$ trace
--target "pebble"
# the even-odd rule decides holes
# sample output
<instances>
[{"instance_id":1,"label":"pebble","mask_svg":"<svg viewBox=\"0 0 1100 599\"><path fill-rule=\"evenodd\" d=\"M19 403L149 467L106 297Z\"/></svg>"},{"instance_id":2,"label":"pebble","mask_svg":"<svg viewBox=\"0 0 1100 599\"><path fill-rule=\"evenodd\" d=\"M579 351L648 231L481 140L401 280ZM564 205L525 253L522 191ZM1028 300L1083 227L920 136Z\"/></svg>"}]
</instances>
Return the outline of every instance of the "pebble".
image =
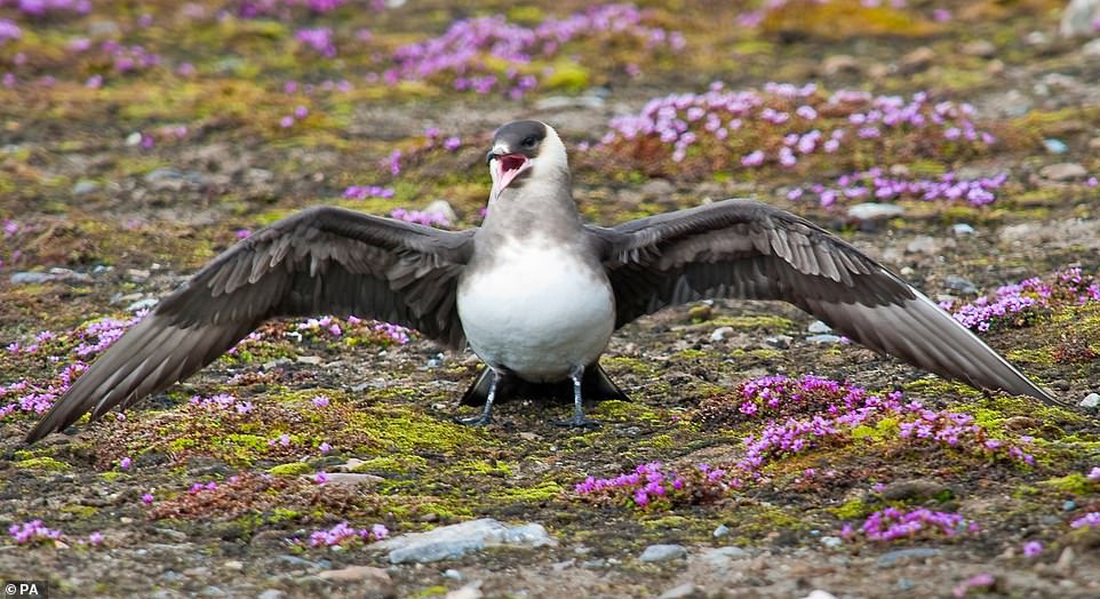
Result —
<instances>
[{"instance_id":1,"label":"pebble","mask_svg":"<svg viewBox=\"0 0 1100 599\"><path fill-rule=\"evenodd\" d=\"M944 492L950 492L950 488L946 485L936 481L924 479L912 479L889 483L882 489L881 494L884 499L892 501L919 500L934 498Z\"/></svg>"},{"instance_id":2,"label":"pebble","mask_svg":"<svg viewBox=\"0 0 1100 599\"><path fill-rule=\"evenodd\" d=\"M731 546L725 546L706 550L701 554L701 559L713 566L720 566L725 564L732 560L750 558L750 553L741 547Z\"/></svg>"},{"instance_id":3,"label":"pebble","mask_svg":"<svg viewBox=\"0 0 1100 599\"><path fill-rule=\"evenodd\" d=\"M448 568L441 574L446 578L453 579L451 580L461 581L465 580L465 575L461 571L452 568Z\"/></svg>"},{"instance_id":4,"label":"pebble","mask_svg":"<svg viewBox=\"0 0 1100 599\"><path fill-rule=\"evenodd\" d=\"M1049 138L1043 140L1043 144L1047 151L1052 154L1063 154L1069 151L1068 145L1060 140Z\"/></svg>"},{"instance_id":5,"label":"pebble","mask_svg":"<svg viewBox=\"0 0 1100 599\"><path fill-rule=\"evenodd\" d=\"M386 479L376 475L358 473L338 472L326 472L327 481L326 484L332 485L355 486L368 486L376 484ZM312 479L314 475L308 475L307 478Z\"/></svg>"},{"instance_id":6,"label":"pebble","mask_svg":"<svg viewBox=\"0 0 1100 599\"><path fill-rule=\"evenodd\" d=\"M846 213L849 218L859 221L871 221L884 220L903 215L906 210L902 207L897 205L872 202L864 202L852 206L848 208Z\"/></svg>"},{"instance_id":7,"label":"pebble","mask_svg":"<svg viewBox=\"0 0 1100 599\"><path fill-rule=\"evenodd\" d=\"M33 272L25 271L13 273L9 279L12 284L36 284L48 282L74 282L81 283L91 281L91 277L86 274L77 272L66 268L54 267L45 272Z\"/></svg>"},{"instance_id":8,"label":"pebble","mask_svg":"<svg viewBox=\"0 0 1100 599\"><path fill-rule=\"evenodd\" d=\"M691 599L705 596L701 589L692 583L685 583L667 590L657 597L660 599Z\"/></svg>"},{"instance_id":9,"label":"pebble","mask_svg":"<svg viewBox=\"0 0 1100 599\"><path fill-rule=\"evenodd\" d=\"M820 320L816 320L808 326L808 332L816 334L826 334L832 332L832 328L827 324Z\"/></svg>"},{"instance_id":10,"label":"pebble","mask_svg":"<svg viewBox=\"0 0 1100 599\"><path fill-rule=\"evenodd\" d=\"M458 220L458 217L450 203L445 200L439 199L430 203L425 207L424 212L428 213L439 214L449 222L454 222Z\"/></svg>"},{"instance_id":11,"label":"pebble","mask_svg":"<svg viewBox=\"0 0 1100 599\"><path fill-rule=\"evenodd\" d=\"M491 546L510 545L537 547L556 544L542 525L535 523L513 526L509 526L489 517L449 526L443 526L427 532L407 534L383 540L370 546L375 550L388 551L388 558L391 563L426 563L456 558L472 551L477 551Z\"/></svg>"},{"instance_id":12,"label":"pebble","mask_svg":"<svg viewBox=\"0 0 1100 599\"><path fill-rule=\"evenodd\" d=\"M383 569L370 566L356 565L352 565L344 568L323 571L318 573L318 577L327 580L335 582L358 582L369 581L379 586L387 585L392 586L392 581L389 574Z\"/></svg>"},{"instance_id":13,"label":"pebble","mask_svg":"<svg viewBox=\"0 0 1100 599\"><path fill-rule=\"evenodd\" d=\"M983 58L993 58L997 53L997 49L995 45L988 40L983 39L979 39L966 43L961 49L963 54Z\"/></svg>"},{"instance_id":14,"label":"pebble","mask_svg":"<svg viewBox=\"0 0 1100 599\"><path fill-rule=\"evenodd\" d=\"M267 589L260 593L257 597L257 599L285 599L286 595L284 591L277 589Z\"/></svg>"},{"instance_id":15,"label":"pebble","mask_svg":"<svg viewBox=\"0 0 1100 599\"><path fill-rule=\"evenodd\" d=\"M1095 410L1100 409L1100 393L1092 392L1085 396L1083 400L1079 404L1080 407Z\"/></svg>"},{"instance_id":16,"label":"pebble","mask_svg":"<svg viewBox=\"0 0 1100 599\"><path fill-rule=\"evenodd\" d=\"M926 70L931 67L936 58L935 52L930 48L926 46L922 46L904 55L899 62L899 69L904 74L910 74L920 72Z\"/></svg>"},{"instance_id":17,"label":"pebble","mask_svg":"<svg viewBox=\"0 0 1100 599\"><path fill-rule=\"evenodd\" d=\"M764 338L766 343L780 349L785 349L789 348L793 340L791 336L783 334Z\"/></svg>"},{"instance_id":18,"label":"pebble","mask_svg":"<svg viewBox=\"0 0 1100 599\"><path fill-rule=\"evenodd\" d=\"M1100 39L1094 39L1082 46L1081 51L1082 55L1089 58L1100 58Z\"/></svg>"},{"instance_id":19,"label":"pebble","mask_svg":"<svg viewBox=\"0 0 1100 599\"><path fill-rule=\"evenodd\" d=\"M842 342L842 337L831 334L819 334L806 337L806 341L811 343L826 344L836 344Z\"/></svg>"},{"instance_id":20,"label":"pebble","mask_svg":"<svg viewBox=\"0 0 1100 599\"><path fill-rule=\"evenodd\" d=\"M477 580L469 583L458 589L447 592L443 599L479 599L485 595L481 590L482 581Z\"/></svg>"},{"instance_id":21,"label":"pebble","mask_svg":"<svg viewBox=\"0 0 1100 599\"><path fill-rule=\"evenodd\" d=\"M826 57L821 63L821 70L826 75L835 75L839 73L843 73L858 74L862 69L862 65L860 61L852 55L844 54L837 54Z\"/></svg>"},{"instance_id":22,"label":"pebble","mask_svg":"<svg viewBox=\"0 0 1100 599\"><path fill-rule=\"evenodd\" d=\"M820 540L821 544L829 548L837 548L843 546L843 541L840 537L830 536L823 536Z\"/></svg>"},{"instance_id":23,"label":"pebble","mask_svg":"<svg viewBox=\"0 0 1100 599\"><path fill-rule=\"evenodd\" d=\"M713 331L710 337L711 342L716 342L721 341L725 339L731 335L734 331L733 327L728 326L724 326L718 328Z\"/></svg>"},{"instance_id":24,"label":"pebble","mask_svg":"<svg viewBox=\"0 0 1100 599\"><path fill-rule=\"evenodd\" d=\"M598 109L604 107L605 101L601 96L591 94L580 96L551 96L540 99L535 104L536 110L541 110L588 109Z\"/></svg>"},{"instance_id":25,"label":"pebble","mask_svg":"<svg viewBox=\"0 0 1100 599\"><path fill-rule=\"evenodd\" d=\"M1061 36L1069 38L1076 37L1090 37L1095 35L1096 31L1095 20L1100 17L1100 4L1095 0L1071 0L1063 11L1059 27L1059 32Z\"/></svg>"},{"instance_id":26,"label":"pebble","mask_svg":"<svg viewBox=\"0 0 1100 599\"><path fill-rule=\"evenodd\" d=\"M979 290L971 281L957 275L947 275L944 282L946 287L950 290L965 294L972 295L977 294Z\"/></svg>"},{"instance_id":27,"label":"pebble","mask_svg":"<svg viewBox=\"0 0 1100 599\"><path fill-rule=\"evenodd\" d=\"M653 178L648 180L640 186L639 191L644 197L665 197L670 195L676 191L676 187L669 180L662 178Z\"/></svg>"},{"instance_id":28,"label":"pebble","mask_svg":"<svg viewBox=\"0 0 1100 599\"><path fill-rule=\"evenodd\" d=\"M638 559L643 562L661 562L684 558L687 556L687 551L683 546L674 544L654 544L645 548Z\"/></svg>"},{"instance_id":29,"label":"pebble","mask_svg":"<svg viewBox=\"0 0 1100 599\"><path fill-rule=\"evenodd\" d=\"M716 538L720 538L729 534L730 530L729 527L723 524L718 525L711 534Z\"/></svg>"},{"instance_id":30,"label":"pebble","mask_svg":"<svg viewBox=\"0 0 1100 599\"><path fill-rule=\"evenodd\" d=\"M1062 507L1063 511L1067 512L1075 510L1077 506L1076 502L1072 500L1064 500Z\"/></svg>"},{"instance_id":31,"label":"pebble","mask_svg":"<svg viewBox=\"0 0 1100 599\"><path fill-rule=\"evenodd\" d=\"M921 560L937 556L943 553L941 549L935 548L911 548L891 551L882 555L877 558L876 563L877 567L888 567L896 565L900 562L912 560Z\"/></svg>"},{"instance_id":32,"label":"pebble","mask_svg":"<svg viewBox=\"0 0 1100 599\"><path fill-rule=\"evenodd\" d=\"M802 599L837 599L837 597L831 593L820 589L815 589Z\"/></svg>"},{"instance_id":33,"label":"pebble","mask_svg":"<svg viewBox=\"0 0 1100 599\"><path fill-rule=\"evenodd\" d=\"M920 235L915 237L907 243L905 249L906 253L914 254L919 253L927 255L935 255L941 250L941 243L934 237L926 235Z\"/></svg>"},{"instance_id":34,"label":"pebble","mask_svg":"<svg viewBox=\"0 0 1100 599\"><path fill-rule=\"evenodd\" d=\"M952 226L952 231L954 235L959 236L970 235L976 233L975 229L971 225L964 223L957 223Z\"/></svg>"},{"instance_id":35,"label":"pebble","mask_svg":"<svg viewBox=\"0 0 1100 599\"><path fill-rule=\"evenodd\" d=\"M72 188L71 193L75 196L87 195L95 192L101 189L101 185L97 182L86 179L80 179Z\"/></svg>"},{"instance_id":36,"label":"pebble","mask_svg":"<svg viewBox=\"0 0 1100 599\"><path fill-rule=\"evenodd\" d=\"M1049 165L1042 168L1039 172L1042 177L1050 180L1063 182L1083 179L1088 175L1088 171L1081 164L1068 162Z\"/></svg>"}]
</instances>

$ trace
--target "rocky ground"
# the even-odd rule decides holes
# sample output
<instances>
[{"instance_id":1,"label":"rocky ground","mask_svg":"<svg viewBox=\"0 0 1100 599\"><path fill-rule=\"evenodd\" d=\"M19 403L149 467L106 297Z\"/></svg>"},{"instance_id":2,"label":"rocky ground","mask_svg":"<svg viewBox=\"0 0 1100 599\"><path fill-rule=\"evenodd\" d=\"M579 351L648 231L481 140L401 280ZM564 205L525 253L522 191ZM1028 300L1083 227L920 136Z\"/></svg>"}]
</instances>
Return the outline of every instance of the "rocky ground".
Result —
<instances>
[{"instance_id":1,"label":"rocky ground","mask_svg":"<svg viewBox=\"0 0 1100 599\"><path fill-rule=\"evenodd\" d=\"M0 5L0 474L0 580L47 580L52 596L828 597L945 596L1094 597L1100 595L1100 239L1100 85L1099 42L1058 36L1060 2L790 2L759 7L753 2L596 7L573 1L456 9L445 2L172 2ZM622 328L601 363L634 400L588 406L600 428L574 431L553 425L569 407L527 399L500 405L493 425L473 430L453 423L457 399L476 374L477 360L409 332L353 318L274 321L191 379L126 411L25 446L22 436L65 387L135 316L236 240L305 206L329 203L458 229L477 225L490 182L482 161L493 128L526 116L554 124L571 147L578 204L587 220L608 224L737 195L771 202L824 224L965 318L989 343L1064 401L1063 407L969 389L847 343L792 306L722 300L666 310Z\"/></svg>"}]
</instances>

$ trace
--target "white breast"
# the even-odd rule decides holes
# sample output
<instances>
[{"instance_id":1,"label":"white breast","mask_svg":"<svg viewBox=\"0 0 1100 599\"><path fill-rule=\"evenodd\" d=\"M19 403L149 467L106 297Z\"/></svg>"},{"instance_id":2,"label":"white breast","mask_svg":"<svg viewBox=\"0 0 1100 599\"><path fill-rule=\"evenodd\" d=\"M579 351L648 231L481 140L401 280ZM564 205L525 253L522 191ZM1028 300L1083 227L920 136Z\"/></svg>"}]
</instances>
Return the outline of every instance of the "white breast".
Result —
<instances>
[{"instance_id":1,"label":"white breast","mask_svg":"<svg viewBox=\"0 0 1100 599\"><path fill-rule=\"evenodd\" d=\"M592 272L570 248L537 238L531 240L511 240L496 249L493 261L475 273L463 279L458 290L457 307L468 340L475 353L490 365L507 368L525 379L538 382L565 379L575 367L592 364L606 347L614 328L614 300L610 285L602 271Z\"/></svg>"}]
</instances>

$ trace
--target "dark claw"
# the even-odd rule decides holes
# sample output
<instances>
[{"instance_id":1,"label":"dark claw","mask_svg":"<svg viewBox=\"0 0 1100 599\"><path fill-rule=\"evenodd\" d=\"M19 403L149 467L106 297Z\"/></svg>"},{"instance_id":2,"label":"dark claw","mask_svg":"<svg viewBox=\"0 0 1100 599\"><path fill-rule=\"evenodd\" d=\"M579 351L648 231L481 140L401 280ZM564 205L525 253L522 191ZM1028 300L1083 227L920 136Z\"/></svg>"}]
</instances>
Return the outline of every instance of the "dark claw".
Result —
<instances>
[{"instance_id":1,"label":"dark claw","mask_svg":"<svg viewBox=\"0 0 1100 599\"><path fill-rule=\"evenodd\" d=\"M456 423L467 426L482 426L490 424L492 420L491 414L484 414L484 413L476 416L468 417L454 417L453 419Z\"/></svg>"},{"instance_id":2,"label":"dark claw","mask_svg":"<svg viewBox=\"0 0 1100 599\"><path fill-rule=\"evenodd\" d=\"M601 425L600 421L582 417L580 418L575 417L570 419L554 421L554 424L565 427L576 428L595 428Z\"/></svg>"}]
</instances>

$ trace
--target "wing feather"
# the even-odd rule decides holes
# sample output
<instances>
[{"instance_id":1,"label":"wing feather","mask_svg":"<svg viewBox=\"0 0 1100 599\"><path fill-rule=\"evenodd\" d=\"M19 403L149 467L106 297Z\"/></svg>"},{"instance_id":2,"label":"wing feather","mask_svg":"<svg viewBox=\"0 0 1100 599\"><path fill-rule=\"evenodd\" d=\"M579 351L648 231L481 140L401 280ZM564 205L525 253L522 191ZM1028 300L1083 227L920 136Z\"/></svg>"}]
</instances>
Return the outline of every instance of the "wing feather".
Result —
<instances>
[{"instance_id":1,"label":"wing feather","mask_svg":"<svg viewBox=\"0 0 1100 599\"><path fill-rule=\"evenodd\" d=\"M589 233L603 243L605 267L616 297L617 327L661 308L702 298L731 297L789 302L821 319L840 332L874 350L890 354L926 370L975 386L1035 397L1047 403L1059 403L971 332L914 288L845 241L795 215L755 201L729 200L708 205L633 221L611 228L589 227Z\"/></svg>"},{"instance_id":2,"label":"wing feather","mask_svg":"<svg viewBox=\"0 0 1100 599\"><path fill-rule=\"evenodd\" d=\"M180 288L165 298L147 317L124 334L78 379L27 436L28 443L68 426L89 410L94 420L115 407L122 409L191 375L226 351L265 320L273 317L330 314L376 318L408 326L453 348L465 342L455 303L457 280L472 250L472 231L448 232L332 207L317 207L280 221L225 251Z\"/></svg>"}]
</instances>

